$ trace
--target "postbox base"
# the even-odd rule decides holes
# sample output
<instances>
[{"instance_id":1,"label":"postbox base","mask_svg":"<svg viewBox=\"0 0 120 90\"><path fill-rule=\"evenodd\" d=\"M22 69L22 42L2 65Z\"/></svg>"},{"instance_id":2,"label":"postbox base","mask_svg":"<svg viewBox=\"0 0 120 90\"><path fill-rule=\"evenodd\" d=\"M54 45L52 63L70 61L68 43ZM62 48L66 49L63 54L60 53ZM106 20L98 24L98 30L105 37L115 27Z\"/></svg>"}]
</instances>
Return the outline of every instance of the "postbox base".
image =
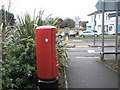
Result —
<instances>
[{"instance_id":1,"label":"postbox base","mask_svg":"<svg viewBox=\"0 0 120 90\"><path fill-rule=\"evenodd\" d=\"M40 90L43 90L48 89L46 90L50 89L54 90L58 90L58 77L51 79L40 79L39 77L38 81Z\"/></svg>"}]
</instances>

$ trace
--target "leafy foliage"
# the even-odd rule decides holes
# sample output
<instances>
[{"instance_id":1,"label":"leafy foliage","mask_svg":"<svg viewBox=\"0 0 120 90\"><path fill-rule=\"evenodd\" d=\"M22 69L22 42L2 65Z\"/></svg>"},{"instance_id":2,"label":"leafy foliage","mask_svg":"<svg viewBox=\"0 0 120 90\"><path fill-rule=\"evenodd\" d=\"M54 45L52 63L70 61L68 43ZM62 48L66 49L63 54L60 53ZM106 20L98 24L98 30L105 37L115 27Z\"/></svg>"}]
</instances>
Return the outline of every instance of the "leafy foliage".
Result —
<instances>
[{"instance_id":1,"label":"leafy foliage","mask_svg":"<svg viewBox=\"0 0 120 90\"><path fill-rule=\"evenodd\" d=\"M35 12L32 20L31 16L27 13L22 16L18 16L18 24L14 30L13 32L12 30L10 37L11 35L10 41L4 44L3 47L4 53L5 55L6 53L5 58L2 63L2 72L3 78L2 83L3 89L12 88L36 88L37 86L37 82L36 65L36 50L35 46L36 46L35 41L35 37L34 28L35 30L36 26L49 25L57 25L55 26L59 27L59 25L57 21L58 19L53 20L48 22L49 21L45 20L42 19L43 11L40 11L36 17ZM58 60L60 65L60 69L63 69L61 68L66 67L67 54L65 49L65 45L59 43L63 42L58 38L57 39L57 44Z\"/></svg>"},{"instance_id":2,"label":"leafy foliage","mask_svg":"<svg viewBox=\"0 0 120 90\"><path fill-rule=\"evenodd\" d=\"M48 17L47 19L46 17L47 24L50 25L55 26L59 28L61 25L61 23L64 21L60 18L56 17L57 18Z\"/></svg>"},{"instance_id":3,"label":"leafy foliage","mask_svg":"<svg viewBox=\"0 0 120 90\"><path fill-rule=\"evenodd\" d=\"M36 58L35 49L36 51L35 46L35 41L33 39L27 38L23 38L25 39L17 40L16 39L16 43L11 44L11 47L7 48L9 49L8 55L9 53L9 58L3 61L2 66L3 80L2 85L3 83L3 88L32 88L38 85L35 83L37 82L36 79L36 67L35 60Z\"/></svg>"},{"instance_id":4,"label":"leafy foliage","mask_svg":"<svg viewBox=\"0 0 120 90\"><path fill-rule=\"evenodd\" d=\"M72 28L76 27L75 26L75 21L72 19L68 18L64 20L62 21L64 22L62 22L60 27L63 28L67 27Z\"/></svg>"},{"instance_id":5,"label":"leafy foliage","mask_svg":"<svg viewBox=\"0 0 120 90\"><path fill-rule=\"evenodd\" d=\"M87 25L88 21L80 21L79 23L81 27L86 28L86 23Z\"/></svg>"},{"instance_id":6,"label":"leafy foliage","mask_svg":"<svg viewBox=\"0 0 120 90\"><path fill-rule=\"evenodd\" d=\"M59 26L61 22L59 19L59 18L52 19L48 19L50 15L44 20L43 21L43 16L42 18L44 11L42 10L40 10L36 16L36 12L34 10L34 14L32 19L29 13L26 13L22 16L18 16L18 23L20 23L16 26L17 30L17 31L14 36L16 38L17 37L22 38L26 38L30 36L31 36L31 38L35 39L35 35L34 31L37 26L50 25L54 26L59 27Z\"/></svg>"},{"instance_id":7,"label":"leafy foliage","mask_svg":"<svg viewBox=\"0 0 120 90\"><path fill-rule=\"evenodd\" d=\"M66 40L60 38L58 33L56 40L56 43L57 53L59 65L59 69L62 69L67 67L67 62L69 59L67 54L66 45L66 44L61 43Z\"/></svg>"},{"instance_id":8,"label":"leafy foliage","mask_svg":"<svg viewBox=\"0 0 120 90\"><path fill-rule=\"evenodd\" d=\"M26 38L30 36L32 36L30 37L35 39L35 35L34 31L36 27L36 25L40 26L44 24L43 22L44 22L42 19L43 10L42 12L41 10L37 16L36 16L34 11L34 13L33 20L31 17L29 13L26 13L22 16L18 16L18 23L20 23L16 26L17 30L16 34L18 34L13 36L15 37L16 35L17 39L18 37L21 38Z\"/></svg>"},{"instance_id":9,"label":"leafy foliage","mask_svg":"<svg viewBox=\"0 0 120 90\"><path fill-rule=\"evenodd\" d=\"M0 12L1 13L3 26L4 28L9 25L14 25L15 23L15 21L14 14L4 10L5 9L1 9ZM6 20L5 21L5 19L6 19ZM0 24L1 24L1 23L0 22Z\"/></svg>"}]
</instances>

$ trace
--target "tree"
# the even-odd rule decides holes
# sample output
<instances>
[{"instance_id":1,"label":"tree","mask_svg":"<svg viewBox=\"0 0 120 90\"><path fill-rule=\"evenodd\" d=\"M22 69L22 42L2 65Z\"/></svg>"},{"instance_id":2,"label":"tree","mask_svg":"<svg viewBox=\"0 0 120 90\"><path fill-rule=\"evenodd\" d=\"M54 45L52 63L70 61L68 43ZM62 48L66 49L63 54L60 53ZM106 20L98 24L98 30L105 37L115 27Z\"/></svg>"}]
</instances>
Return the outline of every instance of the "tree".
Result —
<instances>
[{"instance_id":1,"label":"tree","mask_svg":"<svg viewBox=\"0 0 120 90\"><path fill-rule=\"evenodd\" d=\"M3 28L4 28L10 25L10 26L15 24L15 20L14 15L13 13L10 13L11 4L12 6L14 2L11 0L6 0L8 1L4 0L3 0L1 4L2 6L2 10L1 8L0 13L2 16L1 15L2 19L1 21L3 22L1 22L0 23L1 26L1 23L3 23Z\"/></svg>"},{"instance_id":2,"label":"tree","mask_svg":"<svg viewBox=\"0 0 120 90\"><path fill-rule=\"evenodd\" d=\"M79 16L75 16L74 19L76 23L77 26L79 26L80 18Z\"/></svg>"},{"instance_id":3,"label":"tree","mask_svg":"<svg viewBox=\"0 0 120 90\"><path fill-rule=\"evenodd\" d=\"M4 5L3 5L1 10L0 11L0 24L1 34L2 48L2 60L4 60L6 55L5 52L6 49L3 47L7 46L5 44L11 40L9 38L12 36L10 34L13 29L14 28L10 26L12 26L16 23L15 22L14 14L9 12L10 7L11 3L10 2L12 1L9 1L8 11L5 10Z\"/></svg>"},{"instance_id":4,"label":"tree","mask_svg":"<svg viewBox=\"0 0 120 90\"><path fill-rule=\"evenodd\" d=\"M2 40L3 42L7 41L7 39L6 41L7 37L9 37L8 33L9 35L9 30L10 32L12 28L9 27L12 26L15 24L15 20L14 15L15 14L11 13L10 12L5 10L4 5L3 5L1 10L0 11L0 24L2 31ZM10 9L10 6L9 7ZM9 10L9 9L8 8L8 10Z\"/></svg>"},{"instance_id":5,"label":"tree","mask_svg":"<svg viewBox=\"0 0 120 90\"><path fill-rule=\"evenodd\" d=\"M10 25L10 26L15 24L15 18L14 18L14 14L4 10L4 8L1 9L0 12L2 17L2 22L1 23L3 23L3 28L5 28L6 26ZM4 7L4 6L3 6Z\"/></svg>"},{"instance_id":6,"label":"tree","mask_svg":"<svg viewBox=\"0 0 120 90\"><path fill-rule=\"evenodd\" d=\"M46 19L46 21L48 25L52 25L58 27L59 28L60 27L62 22L63 22L62 18L56 17L57 18L49 17Z\"/></svg>"},{"instance_id":7,"label":"tree","mask_svg":"<svg viewBox=\"0 0 120 90\"><path fill-rule=\"evenodd\" d=\"M0 12L0 27L2 23L2 12Z\"/></svg>"},{"instance_id":8,"label":"tree","mask_svg":"<svg viewBox=\"0 0 120 90\"><path fill-rule=\"evenodd\" d=\"M80 21L79 23L81 27L86 28L86 23L88 23L88 21Z\"/></svg>"},{"instance_id":9,"label":"tree","mask_svg":"<svg viewBox=\"0 0 120 90\"><path fill-rule=\"evenodd\" d=\"M60 27L63 28L67 27L72 28L76 27L75 26L75 21L73 19L67 18L64 20L62 21L64 22L62 22Z\"/></svg>"}]
</instances>

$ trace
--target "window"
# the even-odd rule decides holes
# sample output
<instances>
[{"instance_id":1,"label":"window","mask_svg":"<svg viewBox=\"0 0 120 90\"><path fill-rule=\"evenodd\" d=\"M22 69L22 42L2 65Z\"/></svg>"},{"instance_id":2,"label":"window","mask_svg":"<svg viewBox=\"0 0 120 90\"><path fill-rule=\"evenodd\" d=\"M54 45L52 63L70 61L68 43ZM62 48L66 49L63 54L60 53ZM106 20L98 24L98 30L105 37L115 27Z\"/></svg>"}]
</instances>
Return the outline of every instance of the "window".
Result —
<instances>
[{"instance_id":1,"label":"window","mask_svg":"<svg viewBox=\"0 0 120 90\"><path fill-rule=\"evenodd\" d=\"M105 31L108 32L108 25L105 25Z\"/></svg>"},{"instance_id":2,"label":"window","mask_svg":"<svg viewBox=\"0 0 120 90\"><path fill-rule=\"evenodd\" d=\"M109 31L112 31L113 27L111 25L109 28Z\"/></svg>"},{"instance_id":3,"label":"window","mask_svg":"<svg viewBox=\"0 0 120 90\"><path fill-rule=\"evenodd\" d=\"M109 31L113 31L114 28L114 24L110 24L109 27Z\"/></svg>"},{"instance_id":4,"label":"window","mask_svg":"<svg viewBox=\"0 0 120 90\"><path fill-rule=\"evenodd\" d=\"M100 13L99 15L99 20L100 18Z\"/></svg>"},{"instance_id":5,"label":"window","mask_svg":"<svg viewBox=\"0 0 120 90\"><path fill-rule=\"evenodd\" d=\"M108 20L107 17L108 19L108 14L106 14L106 20Z\"/></svg>"}]
</instances>

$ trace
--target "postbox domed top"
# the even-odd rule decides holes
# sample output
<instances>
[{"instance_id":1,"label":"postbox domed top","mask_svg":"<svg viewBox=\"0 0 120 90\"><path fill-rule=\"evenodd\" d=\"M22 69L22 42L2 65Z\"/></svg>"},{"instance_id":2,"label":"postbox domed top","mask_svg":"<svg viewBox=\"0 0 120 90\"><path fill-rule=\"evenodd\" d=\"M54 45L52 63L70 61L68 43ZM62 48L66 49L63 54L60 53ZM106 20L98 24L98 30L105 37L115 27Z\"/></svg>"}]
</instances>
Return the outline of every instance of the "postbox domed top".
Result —
<instances>
[{"instance_id":1,"label":"postbox domed top","mask_svg":"<svg viewBox=\"0 0 120 90\"><path fill-rule=\"evenodd\" d=\"M54 26L40 26L35 29L46 29L57 28Z\"/></svg>"}]
</instances>

